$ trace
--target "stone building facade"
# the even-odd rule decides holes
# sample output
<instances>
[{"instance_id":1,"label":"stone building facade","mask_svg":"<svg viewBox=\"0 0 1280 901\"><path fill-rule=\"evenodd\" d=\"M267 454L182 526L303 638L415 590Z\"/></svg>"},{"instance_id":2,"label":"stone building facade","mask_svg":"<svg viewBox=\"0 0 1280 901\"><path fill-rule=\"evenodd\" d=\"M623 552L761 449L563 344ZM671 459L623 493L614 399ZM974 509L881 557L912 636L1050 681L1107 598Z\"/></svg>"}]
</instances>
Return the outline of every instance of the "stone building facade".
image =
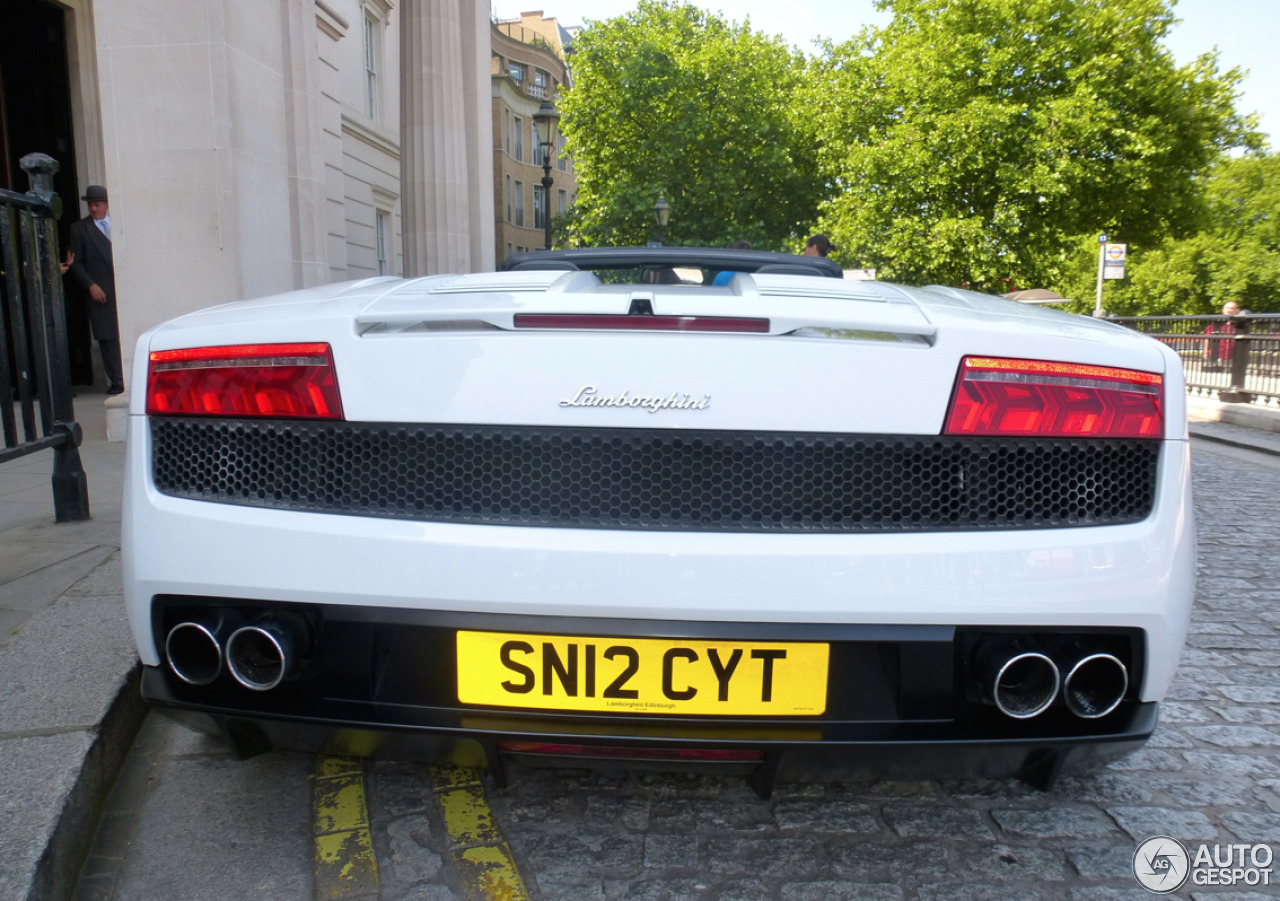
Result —
<instances>
[{"instance_id":1,"label":"stone building facade","mask_svg":"<svg viewBox=\"0 0 1280 901\"><path fill-rule=\"evenodd\" d=\"M6 170L0 186L26 189L10 162L31 151L49 152L63 167L54 186L65 200L64 225L86 213L78 199L88 184L108 185L126 382L136 337L162 320L211 305L323 283L380 274L422 274L493 269L494 251L489 7L474 0L5 0L8 35L0 44L0 101L12 99L11 130L1 132ZM37 88L42 95L40 122L18 107Z\"/></svg>"},{"instance_id":2,"label":"stone building facade","mask_svg":"<svg viewBox=\"0 0 1280 901\"><path fill-rule=\"evenodd\" d=\"M519 19L496 21L492 26L492 58L491 62L495 257L499 262L513 253L545 247L544 215L558 216L566 212L577 196L572 159L563 152L564 138L558 135L551 173L554 182L547 197L543 197L543 155L532 118L545 98L554 101L561 87L571 83L565 57L572 38L553 18L544 18L541 11L522 13Z\"/></svg>"}]
</instances>

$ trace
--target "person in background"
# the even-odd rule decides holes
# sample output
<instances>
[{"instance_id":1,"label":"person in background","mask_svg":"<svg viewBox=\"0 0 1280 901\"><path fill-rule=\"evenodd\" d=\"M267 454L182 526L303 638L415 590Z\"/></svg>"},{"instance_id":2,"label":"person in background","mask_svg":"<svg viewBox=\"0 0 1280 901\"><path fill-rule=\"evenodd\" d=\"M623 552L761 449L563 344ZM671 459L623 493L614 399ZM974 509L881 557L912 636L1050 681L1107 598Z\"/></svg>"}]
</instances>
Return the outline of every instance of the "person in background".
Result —
<instances>
[{"instance_id":1,"label":"person in background","mask_svg":"<svg viewBox=\"0 0 1280 901\"><path fill-rule=\"evenodd\" d=\"M1205 340L1204 353L1204 361L1208 370L1229 369L1234 349L1234 341L1214 338ZM1221 323L1209 323L1205 328L1205 334L1234 335L1238 330L1236 323L1228 320ZM1237 301L1229 301L1222 307L1222 315L1227 316L1239 316L1242 311Z\"/></svg>"},{"instance_id":2,"label":"person in background","mask_svg":"<svg viewBox=\"0 0 1280 901\"><path fill-rule=\"evenodd\" d=\"M100 185L89 185L83 198L90 214L70 226L68 271L89 295L89 318L93 334L99 344L103 365L109 384L107 394L118 395L124 392L124 384L119 336L108 196L107 189Z\"/></svg>"},{"instance_id":3,"label":"person in background","mask_svg":"<svg viewBox=\"0 0 1280 901\"><path fill-rule=\"evenodd\" d=\"M803 251L803 255L814 257L826 257L836 248L825 234L813 234L807 241Z\"/></svg>"},{"instance_id":4,"label":"person in background","mask_svg":"<svg viewBox=\"0 0 1280 901\"><path fill-rule=\"evenodd\" d=\"M726 286L738 272L733 270L724 270L717 273L712 282L712 286ZM754 247L750 241L743 239L738 239L727 245L728 249L738 249L749 250Z\"/></svg>"}]
</instances>

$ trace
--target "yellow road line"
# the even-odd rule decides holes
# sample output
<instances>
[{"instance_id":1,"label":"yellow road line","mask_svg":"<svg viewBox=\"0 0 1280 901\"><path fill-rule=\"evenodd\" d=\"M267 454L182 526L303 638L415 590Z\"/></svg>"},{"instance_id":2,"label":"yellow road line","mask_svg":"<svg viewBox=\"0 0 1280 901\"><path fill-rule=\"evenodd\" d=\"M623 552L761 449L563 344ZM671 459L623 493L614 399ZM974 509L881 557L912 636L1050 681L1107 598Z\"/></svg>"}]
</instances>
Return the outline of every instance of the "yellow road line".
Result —
<instances>
[{"instance_id":1,"label":"yellow road line","mask_svg":"<svg viewBox=\"0 0 1280 901\"><path fill-rule=\"evenodd\" d=\"M315 854L315 893L317 899L348 899L376 896L379 886L376 858L374 854L365 796L363 763L358 759L317 755L313 784L313 831Z\"/></svg>"},{"instance_id":2,"label":"yellow road line","mask_svg":"<svg viewBox=\"0 0 1280 901\"><path fill-rule=\"evenodd\" d=\"M466 901L529 901L529 896L507 844L495 822L485 795L479 772L471 767L432 766L432 780L449 837L451 851Z\"/></svg>"}]
</instances>

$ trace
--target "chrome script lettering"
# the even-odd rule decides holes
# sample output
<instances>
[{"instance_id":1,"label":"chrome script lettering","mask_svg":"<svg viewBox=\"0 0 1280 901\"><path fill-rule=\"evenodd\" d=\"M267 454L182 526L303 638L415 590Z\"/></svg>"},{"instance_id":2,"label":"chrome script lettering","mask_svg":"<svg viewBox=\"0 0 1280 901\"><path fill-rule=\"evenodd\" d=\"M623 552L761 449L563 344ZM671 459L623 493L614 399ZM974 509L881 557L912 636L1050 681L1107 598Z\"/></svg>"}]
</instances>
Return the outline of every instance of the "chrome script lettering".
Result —
<instances>
[{"instance_id":1,"label":"chrome script lettering","mask_svg":"<svg viewBox=\"0 0 1280 901\"><path fill-rule=\"evenodd\" d=\"M645 409L651 414L663 410L705 410L710 404L710 395L705 395L700 399L687 393L673 392L665 397L655 396L633 395L625 388L620 394L608 395L598 393L596 387L588 385L580 389L572 399L559 401L560 407L604 407Z\"/></svg>"}]
</instances>

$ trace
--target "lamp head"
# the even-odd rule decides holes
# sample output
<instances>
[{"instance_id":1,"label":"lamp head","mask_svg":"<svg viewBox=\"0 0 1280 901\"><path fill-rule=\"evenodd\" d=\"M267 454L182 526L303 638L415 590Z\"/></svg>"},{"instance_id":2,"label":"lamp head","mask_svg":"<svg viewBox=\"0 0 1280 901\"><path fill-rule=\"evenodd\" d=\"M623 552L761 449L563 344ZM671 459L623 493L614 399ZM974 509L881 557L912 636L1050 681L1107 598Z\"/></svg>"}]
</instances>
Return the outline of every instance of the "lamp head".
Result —
<instances>
[{"instance_id":1,"label":"lamp head","mask_svg":"<svg viewBox=\"0 0 1280 901\"><path fill-rule=\"evenodd\" d=\"M558 123L561 115L550 99L545 99L533 116L537 131L540 145L547 148L555 146Z\"/></svg>"},{"instance_id":2,"label":"lamp head","mask_svg":"<svg viewBox=\"0 0 1280 901\"><path fill-rule=\"evenodd\" d=\"M653 208L656 222L660 227L664 227L668 224L670 213L670 207L664 197L660 195Z\"/></svg>"}]
</instances>

